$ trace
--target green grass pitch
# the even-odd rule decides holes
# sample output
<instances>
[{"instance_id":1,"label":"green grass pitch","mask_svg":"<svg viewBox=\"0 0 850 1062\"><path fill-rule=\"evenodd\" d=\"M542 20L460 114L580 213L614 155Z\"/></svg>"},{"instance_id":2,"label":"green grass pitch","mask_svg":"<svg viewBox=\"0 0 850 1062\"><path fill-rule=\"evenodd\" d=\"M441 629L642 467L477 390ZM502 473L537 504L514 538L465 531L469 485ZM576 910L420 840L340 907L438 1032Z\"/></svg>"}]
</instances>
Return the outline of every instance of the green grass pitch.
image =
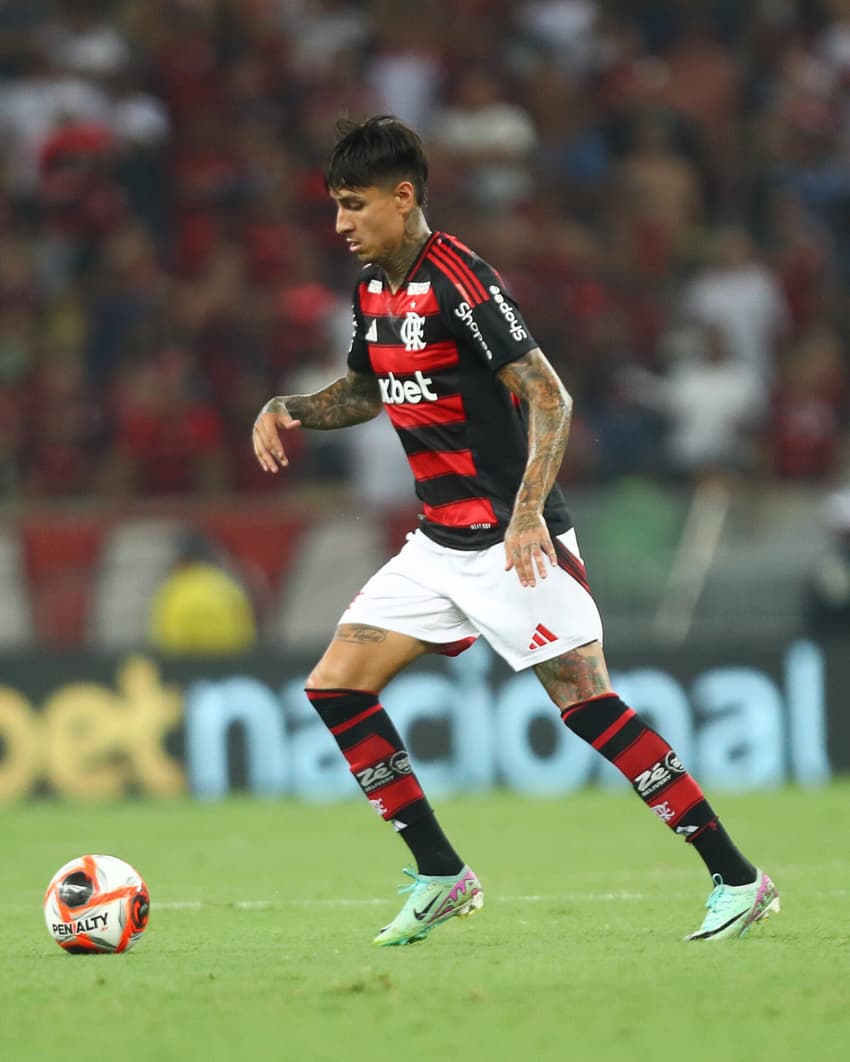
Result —
<instances>
[{"instance_id":1,"label":"green grass pitch","mask_svg":"<svg viewBox=\"0 0 850 1062\"><path fill-rule=\"evenodd\" d=\"M486 908L470 920L453 920L416 945L381 950L370 943L374 932L395 913L406 847L361 801L321 807L237 799L221 803L131 803L106 807L41 802L0 810L3 848L0 870L0 1057L11 1062L130 1060L273 1060L371 1062L443 1059L602 1062L632 1059L726 1062L828 1062L850 1056L850 785L844 782L820 791L783 790L748 796L708 794L741 847L775 876L784 910L739 941L705 945L680 939L699 924L710 883L699 860L631 795L587 790L561 800L533 800L502 794L437 802L441 819L485 886ZM71 857L98 851L122 856L144 873L152 895L151 924L136 949L124 956L68 957L48 937L41 910L42 893L53 872Z\"/></svg>"}]
</instances>

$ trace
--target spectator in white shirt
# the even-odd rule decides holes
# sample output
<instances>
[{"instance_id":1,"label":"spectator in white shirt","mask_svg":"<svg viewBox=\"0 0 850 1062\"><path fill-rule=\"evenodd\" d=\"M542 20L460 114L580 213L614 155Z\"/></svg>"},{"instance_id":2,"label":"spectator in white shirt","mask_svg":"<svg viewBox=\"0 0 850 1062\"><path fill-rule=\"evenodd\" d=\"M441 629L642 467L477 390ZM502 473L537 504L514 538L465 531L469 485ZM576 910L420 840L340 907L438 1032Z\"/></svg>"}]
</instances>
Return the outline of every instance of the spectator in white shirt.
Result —
<instances>
[{"instance_id":1,"label":"spectator in white shirt","mask_svg":"<svg viewBox=\"0 0 850 1062\"><path fill-rule=\"evenodd\" d=\"M731 359L749 369L761 384L764 394L769 390L773 378L778 344L788 324L788 313L778 282L772 273L757 260L751 238L744 229L729 226L716 232L711 263L687 285L683 293L682 308L685 316L704 325L716 327L723 336Z\"/></svg>"}]
</instances>

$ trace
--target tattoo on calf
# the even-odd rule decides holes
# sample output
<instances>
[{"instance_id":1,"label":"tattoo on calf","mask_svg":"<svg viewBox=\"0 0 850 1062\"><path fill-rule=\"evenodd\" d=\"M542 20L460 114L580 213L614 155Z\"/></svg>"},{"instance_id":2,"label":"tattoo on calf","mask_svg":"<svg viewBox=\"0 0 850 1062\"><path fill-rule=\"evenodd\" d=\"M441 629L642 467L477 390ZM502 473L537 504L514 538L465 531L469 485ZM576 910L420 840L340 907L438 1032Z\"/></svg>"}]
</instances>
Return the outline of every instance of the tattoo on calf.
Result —
<instances>
[{"instance_id":1,"label":"tattoo on calf","mask_svg":"<svg viewBox=\"0 0 850 1062\"><path fill-rule=\"evenodd\" d=\"M385 641L387 637L387 632L381 629L364 625L356 625L350 624L338 627L335 633L335 639L356 644L377 644Z\"/></svg>"},{"instance_id":2,"label":"tattoo on calf","mask_svg":"<svg viewBox=\"0 0 850 1062\"><path fill-rule=\"evenodd\" d=\"M598 647L590 651L580 649L574 650L554 659L535 665L534 670L553 702L561 708L567 707L571 704L610 692L610 681L604 659Z\"/></svg>"}]
</instances>

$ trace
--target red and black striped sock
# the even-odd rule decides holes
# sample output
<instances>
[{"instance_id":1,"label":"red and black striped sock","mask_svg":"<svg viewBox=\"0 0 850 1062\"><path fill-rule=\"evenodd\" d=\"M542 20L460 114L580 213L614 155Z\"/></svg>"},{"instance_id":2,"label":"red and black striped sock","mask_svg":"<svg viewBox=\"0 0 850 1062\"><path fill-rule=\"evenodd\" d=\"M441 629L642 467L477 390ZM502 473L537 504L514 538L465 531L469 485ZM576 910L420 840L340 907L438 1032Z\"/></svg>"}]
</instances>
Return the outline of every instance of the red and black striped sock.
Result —
<instances>
[{"instance_id":1,"label":"red and black striped sock","mask_svg":"<svg viewBox=\"0 0 850 1062\"><path fill-rule=\"evenodd\" d=\"M451 875L461 871L463 863L442 830L413 772L408 754L396 729L374 692L345 689L307 689L306 694L335 739L347 761L351 772L374 809L399 832L411 851L420 873L430 875Z\"/></svg>"},{"instance_id":2,"label":"red and black striped sock","mask_svg":"<svg viewBox=\"0 0 850 1062\"><path fill-rule=\"evenodd\" d=\"M740 852L727 834L694 778L689 774L667 742L614 694L608 694L571 705L561 713L566 726L596 749L628 778L637 794L661 820L696 849L712 874L720 874L726 884L735 885L753 882L757 870Z\"/></svg>"}]
</instances>

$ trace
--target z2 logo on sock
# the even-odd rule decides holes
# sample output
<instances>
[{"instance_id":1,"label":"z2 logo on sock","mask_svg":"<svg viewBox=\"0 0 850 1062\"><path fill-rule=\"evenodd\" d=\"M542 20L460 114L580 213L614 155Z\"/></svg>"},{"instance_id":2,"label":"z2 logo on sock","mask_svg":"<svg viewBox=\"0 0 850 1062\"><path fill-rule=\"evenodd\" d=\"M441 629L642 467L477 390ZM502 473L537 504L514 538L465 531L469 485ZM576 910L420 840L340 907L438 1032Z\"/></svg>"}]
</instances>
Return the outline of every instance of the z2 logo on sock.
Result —
<instances>
[{"instance_id":1,"label":"z2 logo on sock","mask_svg":"<svg viewBox=\"0 0 850 1062\"><path fill-rule=\"evenodd\" d=\"M397 778L410 774L412 770L408 754L403 751L398 751L388 760L380 761L362 770L355 772L355 776L363 791L367 794L392 782Z\"/></svg>"},{"instance_id":2,"label":"z2 logo on sock","mask_svg":"<svg viewBox=\"0 0 850 1062\"><path fill-rule=\"evenodd\" d=\"M633 783L636 792L645 800L653 796L668 785L675 775L685 774L685 768L674 752L670 750L662 760L657 761L653 766L638 774Z\"/></svg>"}]
</instances>

